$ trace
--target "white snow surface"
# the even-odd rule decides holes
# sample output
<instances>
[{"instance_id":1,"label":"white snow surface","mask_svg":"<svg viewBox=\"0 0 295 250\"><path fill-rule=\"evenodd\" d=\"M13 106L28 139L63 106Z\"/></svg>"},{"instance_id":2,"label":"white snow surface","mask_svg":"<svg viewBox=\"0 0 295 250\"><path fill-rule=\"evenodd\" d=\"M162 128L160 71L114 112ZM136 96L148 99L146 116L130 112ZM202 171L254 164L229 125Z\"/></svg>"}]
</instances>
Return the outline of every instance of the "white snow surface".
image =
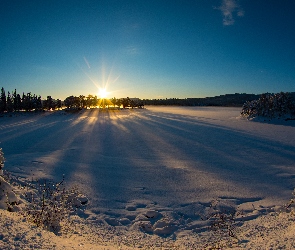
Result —
<instances>
[{"instance_id":1,"label":"white snow surface","mask_svg":"<svg viewBox=\"0 0 295 250\"><path fill-rule=\"evenodd\" d=\"M291 249L295 247L294 213L281 212L283 205L292 198L292 192L295 186L295 120L250 121L239 117L241 108L209 107L183 107L149 106L144 109L136 109L103 111L98 109L84 110L77 114L70 114L63 111L47 112L40 114L20 112L0 117L0 139L5 158L4 170L8 171L22 183L34 179L51 179L59 182L64 174L67 185L72 186L77 185L82 193L88 197L89 203L85 212L74 218L76 224L75 228L64 229L57 235L35 227L29 223L16 212L12 213L2 210L0 216L0 249L127 249L164 247L164 249L203 249L212 244L223 242L214 232L208 231L209 221L202 219L210 209L212 203L221 211L237 210L242 212L236 220L238 242L225 238L227 247L239 249L277 249L281 247Z\"/></svg>"}]
</instances>

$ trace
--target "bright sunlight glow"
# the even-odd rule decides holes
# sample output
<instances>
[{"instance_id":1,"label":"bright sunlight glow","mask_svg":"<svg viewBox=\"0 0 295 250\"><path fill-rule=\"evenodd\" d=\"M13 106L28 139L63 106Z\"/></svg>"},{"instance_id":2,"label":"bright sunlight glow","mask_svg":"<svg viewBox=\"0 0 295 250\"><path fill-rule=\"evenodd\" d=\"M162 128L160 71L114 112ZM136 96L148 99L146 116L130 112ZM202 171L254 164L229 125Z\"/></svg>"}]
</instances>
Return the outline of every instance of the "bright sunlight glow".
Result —
<instances>
[{"instance_id":1,"label":"bright sunlight glow","mask_svg":"<svg viewBox=\"0 0 295 250\"><path fill-rule=\"evenodd\" d=\"M100 88L99 91L98 96L99 94L99 97L103 99L107 97L108 93L105 88Z\"/></svg>"}]
</instances>

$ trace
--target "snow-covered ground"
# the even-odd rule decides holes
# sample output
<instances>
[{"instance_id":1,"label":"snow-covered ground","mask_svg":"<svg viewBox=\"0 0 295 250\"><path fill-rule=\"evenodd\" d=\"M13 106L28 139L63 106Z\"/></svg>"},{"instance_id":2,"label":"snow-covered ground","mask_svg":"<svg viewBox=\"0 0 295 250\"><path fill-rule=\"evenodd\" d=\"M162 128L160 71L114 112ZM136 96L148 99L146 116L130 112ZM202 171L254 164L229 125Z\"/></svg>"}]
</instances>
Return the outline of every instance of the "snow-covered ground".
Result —
<instances>
[{"instance_id":1,"label":"snow-covered ground","mask_svg":"<svg viewBox=\"0 0 295 250\"><path fill-rule=\"evenodd\" d=\"M294 214L277 211L284 210L280 207L290 200L295 186L295 121L250 121L239 117L241 108L207 107L157 107L152 106L142 109L112 111L86 110L76 114L68 114L62 111L39 114L14 114L10 116L0 117L0 141L6 160L4 168L18 178L19 182L46 178L60 181L64 173L67 186L78 185L81 192L89 198L89 204L86 211L75 219L76 227L62 231L58 236L31 225L17 214L1 211L0 228L4 228L0 234L0 249L22 248L65 249L106 249L146 247L161 247L181 249L203 249L208 245L223 241L216 232L207 231L211 221L203 219L215 208L225 213L237 208L239 215L234 219L238 226L236 235L239 239L238 245L225 243L237 248L254 249L276 249L280 247L293 248L295 239ZM226 242L232 237L225 237Z\"/></svg>"}]
</instances>

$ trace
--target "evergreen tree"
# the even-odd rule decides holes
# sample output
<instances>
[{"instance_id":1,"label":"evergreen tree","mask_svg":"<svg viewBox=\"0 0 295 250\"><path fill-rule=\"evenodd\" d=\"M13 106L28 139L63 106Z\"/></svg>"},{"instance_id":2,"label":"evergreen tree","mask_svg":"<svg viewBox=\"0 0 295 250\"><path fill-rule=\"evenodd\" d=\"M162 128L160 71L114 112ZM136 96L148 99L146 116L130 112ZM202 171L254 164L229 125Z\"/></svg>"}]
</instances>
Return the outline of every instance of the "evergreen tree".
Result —
<instances>
[{"instance_id":1,"label":"evergreen tree","mask_svg":"<svg viewBox=\"0 0 295 250\"><path fill-rule=\"evenodd\" d=\"M117 99L116 102L116 106L117 104L118 108L120 108L122 103L121 100L122 99Z\"/></svg>"},{"instance_id":2,"label":"evergreen tree","mask_svg":"<svg viewBox=\"0 0 295 250\"><path fill-rule=\"evenodd\" d=\"M98 97L96 96L95 95L92 99L92 105L93 107L97 107L98 105Z\"/></svg>"},{"instance_id":3,"label":"evergreen tree","mask_svg":"<svg viewBox=\"0 0 295 250\"><path fill-rule=\"evenodd\" d=\"M73 101L73 98L75 97L72 96L67 97L64 101L64 103L67 108L71 108L73 104L72 105Z\"/></svg>"},{"instance_id":4,"label":"evergreen tree","mask_svg":"<svg viewBox=\"0 0 295 250\"><path fill-rule=\"evenodd\" d=\"M40 94L37 99L37 108L38 110L42 110L42 102Z\"/></svg>"},{"instance_id":5,"label":"evergreen tree","mask_svg":"<svg viewBox=\"0 0 295 250\"><path fill-rule=\"evenodd\" d=\"M49 108L50 109L54 110L55 109L55 105L53 100L51 96L47 96L47 100Z\"/></svg>"},{"instance_id":6,"label":"evergreen tree","mask_svg":"<svg viewBox=\"0 0 295 250\"><path fill-rule=\"evenodd\" d=\"M86 102L87 107L89 107L89 109L92 105L93 107L93 96L89 94L87 97Z\"/></svg>"},{"instance_id":7,"label":"evergreen tree","mask_svg":"<svg viewBox=\"0 0 295 250\"><path fill-rule=\"evenodd\" d=\"M121 105L122 103L124 110L125 108L130 106L130 99L128 96L127 98L123 98L121 102Z\"/></svg>"},{"instance_id":8,"label":"evergreen tree","mask_svg":"<svg viewBox=\"0 0 295 250\"><path fill-rule=\"evenodd\" d=\"M80 104L81 108L86 108L87 106L87 101L85 96L83 95L81 95L79 96L80 100Z\"/></svg>"},{"instance_id":9,"label":"evergreen tree","mask_svg":"<svg viewBox=\"0 0 295 250\"><path fill-rule=\"evenodd\" d=\"M6 96L4 88L2 86L1 90L0 103L0 112L2 112L6 111Z\"/></svg>"},{"instance_id":10,"label":"evergreen tree","mask_svg":"<svg viewBox=\"0 0 295 250\"><path fill-rule=\"evenodd\" d=\"M62 103L60 99L57 99L56 102L56 108L61 109L62 105Z\"/></svg>"},{"instance_id":11,"label":"evergreen tree","mask_svg":"<svg viewBox=\"0 0 295 250\"><path fill-rule=\"evenodd\" d=\"M22 110L22 103L21 99L20 94L17 94L16 97L16 109L15 110L17 111Z\"/></svg>"},{"instance_id":12,"label":"evergreen tree","mask_svg":"<svg viewBox=\"0 0 295 250\"><path fill-rule=\"evenodd\" d=\"M48 110L53 109L54 109L53 100L51 96L47 96L47 98L43 103L43 108Z\"/></svg>"},{"instance_id":13,"label":"evergreen tree","mask_svg":"<svg viewBox=\"0 0 295 250\"><path fill-rule=\"evenodd\" d=\"M9 91L8 90L7 97L6 108L7 112L12 112L13 110L13 103L12 98Z\"/></svg>"},{"instance_id":14,"label":"evergreen tree","mask_svg":"<svg viewBox=\"0 0 295 250\"><path fill-rule=\"evenodd\" d=\"M31 100L32 109L37 110L37 96L34 94Z\"/></svg>"},{"instance_id":15,"label":"evergreen tree","mask_svg":"<svg viewBox=\"0 0 295 250\"><path fill-rule=\"evenodd\" d=\"M12 94L13 110L13 111L17 111L21 110L21 99L19 94L17 94L16 90L16 88Z\"/></svg>"},{"instance_id":16,"label":"evergreen tree","mask_svg":"<svg viewBox=\"0 0 295 250\"><path fill-rule=\"evenodd\" d=\"M23 93L23 107L26 111L30 111L31 109L31 93L27 93L27 95L24 95Z\"/></svg>"},{"instance_id":17,"label":"evergreen tree","mask_svg":"<svg viewBox=\"0 0 295 250\"><path fill-rule=\"evenodd\" d=\"M114 109L117 103L117 100L114 96L111 100L111 101L112 102Z\"/></svg>"},{"instance_id":18,"label":"evergreen tree","mask_svg":"<svg viewBox=\"0 0 295 250\"><path fill-rule=\"evenodd\" d=\"M26 97L24 93L25 92L23 92L21 100L21 108L22 110L26 110L27 109L26 102Z\"/></svg>"},{"instance_id":19,"label":"evergreen tree","mask_svg":"<svg viewBox=\"0 0 295 250\"><path fill-rule=\"evenodd\" d=\"M13 101L13 110L16 111L18 110L17 105L17 96L16 89L15 89L12 95Z\"/></svg>"},{"instance_id":20,"label":"evergreen tree","mask_svg":"<svg viewBox=\"0 0 295 250\"><path fill-rule=\"evenodd\" d=\"M27 101L26 99L28 107L28 111L31 111L33 108L33 99L31 93L32 92L27 93Z\"/></svg>"}]
</instances>

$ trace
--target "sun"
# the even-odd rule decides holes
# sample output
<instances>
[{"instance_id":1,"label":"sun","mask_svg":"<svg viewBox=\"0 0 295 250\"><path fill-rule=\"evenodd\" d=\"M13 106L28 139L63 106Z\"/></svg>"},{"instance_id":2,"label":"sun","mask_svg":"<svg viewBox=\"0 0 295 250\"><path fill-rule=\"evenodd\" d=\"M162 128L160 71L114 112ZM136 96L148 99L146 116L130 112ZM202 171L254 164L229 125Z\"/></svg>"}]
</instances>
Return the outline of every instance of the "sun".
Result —
<instances>
[{"instance_id":1,"label":"sun","mask_svg":"<svg viewBox=\"0 0 295 250\"><path fill-rule=\"evenodd\" d=\"M98 94L101 99L103 99L107 97L108 96L108 92L107 92L106 88L101 88L100 87L99 92Z\"/></svg>"}]
</instances>

